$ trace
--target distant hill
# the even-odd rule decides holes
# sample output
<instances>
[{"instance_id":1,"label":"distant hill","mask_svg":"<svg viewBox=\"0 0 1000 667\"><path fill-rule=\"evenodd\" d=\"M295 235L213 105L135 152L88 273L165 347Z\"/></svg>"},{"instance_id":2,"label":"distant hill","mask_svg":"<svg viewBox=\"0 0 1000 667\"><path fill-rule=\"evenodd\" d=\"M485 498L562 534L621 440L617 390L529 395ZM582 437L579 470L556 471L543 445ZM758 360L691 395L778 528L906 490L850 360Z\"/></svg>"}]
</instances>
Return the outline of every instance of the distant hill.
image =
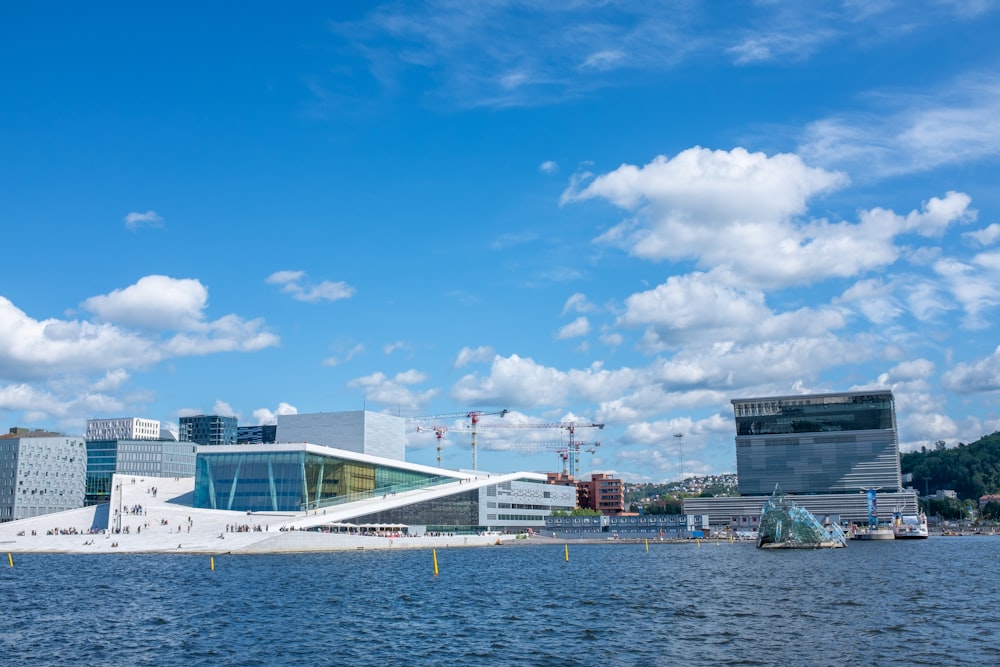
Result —
<instances>
[{"instance_id":1,"label":"distant hill","mask_svg":"<svg viewBox=\"0 0 1000 667\"><path fill-rule=\"evenodd\" d=\"M969 444L960 443L956 448L945 448L944 443L939 441L933 449L901 454L901 471L912 474L912 486L922 495L928 492L932 494L938 490L954 490L962 500L977 499L982 495L1000 493L1000 432L996 432Z\"/></svg>"}]
</instances>

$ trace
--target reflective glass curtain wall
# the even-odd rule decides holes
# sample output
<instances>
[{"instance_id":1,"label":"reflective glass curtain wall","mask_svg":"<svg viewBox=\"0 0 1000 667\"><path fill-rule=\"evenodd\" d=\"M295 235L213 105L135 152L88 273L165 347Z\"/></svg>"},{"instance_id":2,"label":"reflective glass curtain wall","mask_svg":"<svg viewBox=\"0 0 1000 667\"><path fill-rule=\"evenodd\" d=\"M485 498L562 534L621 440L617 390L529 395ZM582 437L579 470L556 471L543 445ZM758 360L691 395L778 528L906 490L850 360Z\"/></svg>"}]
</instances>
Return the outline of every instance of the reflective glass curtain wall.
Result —
<instances>
[{"instance_id":1,"label":"reflective glass curtain wall","mask_svg":"<svg viewBox=\"0 0 1000 667\"><path fill-rule=\"evenodd\" d=\"M194 507L243 511L300 511L319 508L339 503L428 486L448 480L416 472L300 451L288 452L255 452L199 453L197 457Z\"/></svg>"}]
</instances>

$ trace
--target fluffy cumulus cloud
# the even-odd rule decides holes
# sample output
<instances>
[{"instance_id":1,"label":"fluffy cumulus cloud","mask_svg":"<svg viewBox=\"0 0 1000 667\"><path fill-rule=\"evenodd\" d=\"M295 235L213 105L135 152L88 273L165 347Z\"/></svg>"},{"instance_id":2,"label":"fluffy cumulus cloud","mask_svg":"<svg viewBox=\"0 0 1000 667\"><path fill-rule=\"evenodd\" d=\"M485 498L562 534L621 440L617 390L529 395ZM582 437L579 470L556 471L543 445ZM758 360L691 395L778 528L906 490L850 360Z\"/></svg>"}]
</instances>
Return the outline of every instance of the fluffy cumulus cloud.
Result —
<instances>
[{"instance_id":1,"label":"fluffy cumulus cloud","mask_svg":"<svg viewBox=\"0 0 1000 667\"><path fill-rule=\"evenodd\" d=\"M967 194L952 192L924 203L921 209L902 215L881 208L862 212L857 223L804 218L810 200L844 186L848 180L844 174L806 165L797 155L752 153L740 148L722 152L695 147L670 158L661 156L644 166L624 165L604 175L576 177L562 196L563 204L597 198L606 200L632 213L628 219L604 232L596 241L620 247L633 255L650 260L691 261L716 276L716 280L744 286L775 288L811 283L834 277L850 277L894 263L901 254L894 240L902 234L938 235L950 225L975 218Z\"/></svg>"},{"instance_id":2,"label":"fluffy cumulus cloud","mask_svg":"<svg viewBox=\"0 0 1000 667\"><path fill-rule=\"evenodd\" d=\"M94 314L96 320L122 327L144 331L142 336L153 336L152 330L159 333L156 355L169 356L187 356L229 351L255 351L276 345L280 342L277 336L264 330L262 319L247 320L235 315L227 315L213 321L206 319L209 290L196 279L180 279L159 275L145 276L131 286L85 300L82 307ZM76 337L77 323L53 324L60 336Z\"/></svg>"},{"instance_id":3,"label":"fluffy cumulus cloud","mask_svg":"<svg viewBox=\"0 0 1000 667\"><path fill-rule=\"evenodd\" d=\"M380 372L348 381L348 387L359 388L363 390L366 401L370 401L394 408L400 408L417 411L423 410L426 406L438 393L438 389L431 389L422 391L414 389L411 385L419 384L426 380L426 374L411 369L397 374L391 378Z\"/></svg>"},{"instance_id":4,"label":"fluffy cumulus cloud","mask_svg":"<svg viewBox=\"0 0 1000 667\"><path fill-rule=\"evenodd\" d=\"M590 324L588 319L584 316L580 316L570 323L560 328L556 334L557 339L562 340L584 336L590 332Z\"/></svg>"},{"instance_id":5,"label":"fluffy cumulus cloud","mask_svg":"<svg viewBox=\"0 0 1000 667\"><path fill-rule=\"evenodd\" d=\"M161 360L164 354L154 340L143 335L108 323L96 323L83 320L33 319L4 297L0 297L0 378L22 380L45 378L55 374L105 372L107 368L143 368Z\"/></svg>"},{"instance_id":6,"label":"fluffy cumulus cloud","mask_svg":"<svg viewBox=\"0 0 1000 667\"><path fill-rule=\"evenodd\" d=\"M134 284L105 295L94 296L83 302L83 308L91 312L97 320L126 326L165 330L192 330L200 328L203 324L204 313L208 299L208 289L196 279L178 279L162 275L144 276Z\"/></svg>"},{"instance_id":7,"label":"fluffy cumulus cloud","mask_svg":"<svg viewBox=\"0 0 1000 667\"><path fill-rule=\"evenodd\" d=\"M354 287L343 281L334 282L325 280L318 283L312 283L306 280L306 275L304 271L285 270L272 273L266 280L266 284L279 285L282 292L291 295L293 299L306 302L335 301L352 298L356 291Z\"/></svg>"},{"instance_id":8,"label":"fluffy cumulus cloud","mask_svg":"<svg viewBox=\"0 0 1000 667\"><path fill-rule=\"evenodd\" d=\"M997 242L1000 237L1000 224L994 223L982 229L964 233L963 236L982 246L990 246Z\"/></svg>"},{"instance_id":9,"label":"fluffy cumulus cloud","mask_svg":"<svg viewBox=\"0 0 1000 667\"><path fill-rule=\"evenodd\" d=\"M980 392L994 392L1000 389L1000 346L994 350L993 354L970 363L960 363L943 375L943 381L946 388L961 394L968 394Z\"/></svg>"},{"instance_id":10,"label":"fluffy cumulus cloud","mask_svg":"<svg viewBox=\"0 0 1000 667\"><path fill-rule=\"evenodd\" d=\"M277 424L277 415L290 415L299 414L296 407L286 402L280 402L277 409L273 410L266 408L258 408L253 411L252 415L258 425L272 425Z\"/></svg>"},{"instance_id":11,"label":"fluffy cumulus cloud","mask_svg":"<svg viewBox=\"0 0 1000 667\"><path fill-rule=\"evenodd\" d=\"M33 412L25 412L25 418L66 420L75 429L82 421L79 415L122 412L127 403L108 394L121 392L136 370L144 370L173 357L202 355L225 351L254 351L279 344L278 337L264 329L263 320L246 320L229 314L213 321L206 318L207 289L196 280L171 278L166 276L146 276L130 286L87 299L82 307L93 315L93 319L34 319L7 299L0 296L0 381L27 383L46 383L47 390L26 384L10 384L6 389L8 407L27 391L35 396ZM134 389L131 400L144 401L149 397Z\"/></svg>"},{"instance_id":12,"label":"fluffy cumulus cloud","mask_svg":"<svg viewBox=\"0 0 1000 667\"><path fill-rule=\"evenodd\" d=\"M743 341L767 340L795 335L821 335L845 326L844 314L834 307L805 308L783 313L774 313L766 306L763 292L716 283L713 277L702 273L694 273L684 276L674 276L654 289L634 294L626 299L624 312L618 317L617 325L627 327L647 327L641 344L647 351L654 352L706 340Z\"/></svg>"}]
</instances>

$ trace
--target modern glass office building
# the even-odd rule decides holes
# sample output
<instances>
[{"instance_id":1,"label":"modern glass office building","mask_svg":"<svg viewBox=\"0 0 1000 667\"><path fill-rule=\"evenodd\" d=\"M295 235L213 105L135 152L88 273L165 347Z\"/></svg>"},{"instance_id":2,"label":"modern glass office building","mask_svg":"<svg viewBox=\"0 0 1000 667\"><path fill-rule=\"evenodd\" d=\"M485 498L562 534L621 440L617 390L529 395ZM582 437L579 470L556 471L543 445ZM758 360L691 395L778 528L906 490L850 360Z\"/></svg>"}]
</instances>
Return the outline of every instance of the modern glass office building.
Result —
<instances>
[{"instance_id":1,"label":"modern glass office building","mask_svg":"<svg viewBox=\"0 0 1000 667\"><path fill-rule=\"evenodd\" d=\"M237 432L238 426L236 417L230 417L214 415L199 415L179 418L179 439L193 442L203 445L222 445L235 444L237 440Z\"/></svg>"},{"instance_id":2,"label":"modern glass office building","mask_svg":"<svg viewBox=\"0 0 1000 667\"><path fill-rule=\"evenodd\" d=\"M908 514L918 512L917 493L902 488L898 441L893 394L888 390L866 391L743 399L733 399L739 497L690 498L683 501L686 514L709 514L712 525L738 525L741 519L758 516L765 501L777 484L785 494L794 494L797 503L818 517L835 517L844 522L867 522L867 502L863 490L875 487L879 498L879 516L887 521L895 509Z\"/></svg>"},{"instance_id":3,"label":"modern glass office building","mask_svg":"<svg viewBox=\"0 0 1000 667\"><path fill-rule=\"evenodd\" d=\"M152 440L87 440L86 445L86 487L85 502L87 506L108 502L111 494L112 475L116 473L144 477L194 477L196 444L190 441Z\"/></svg>"},{"instance_id":4,"label":"modern glass office building","mask_svg":"<svg viewBox=\"0 0 1000 667\"><path fill-rule=\"evenodd\" d=\"M883 492L897 492L902 490L898 443L893 396L889 390L732 400L736 424L736 450L739 491L742 496L770 494L777 483L785 493L807 494L859 493L862 489L874 487Z\"/></svg>"}]
</instances>

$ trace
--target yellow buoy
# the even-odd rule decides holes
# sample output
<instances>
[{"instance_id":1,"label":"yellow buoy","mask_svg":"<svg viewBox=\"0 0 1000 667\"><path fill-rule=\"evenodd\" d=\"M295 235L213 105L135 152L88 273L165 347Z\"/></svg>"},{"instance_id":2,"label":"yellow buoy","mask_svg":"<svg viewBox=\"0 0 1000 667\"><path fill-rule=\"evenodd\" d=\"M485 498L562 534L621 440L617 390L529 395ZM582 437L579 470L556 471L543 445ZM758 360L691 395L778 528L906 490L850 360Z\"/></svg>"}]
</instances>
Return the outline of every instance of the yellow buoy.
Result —
<instances>
[{"instance_id":1,"label":"yellow buoy","mask_svg":"<svg viewBox=\"0 0 1000 667\"><path fill-rule=\"evenodd\" d=\"M697 539L696 537L696 543L698 547L699 549L701 544L700 542L700 539Z\"/></svg>"},{"instance_id":2,"label":"yellow buoy","mask_svg":"<svg viewBox=\"0 0 1000 667\"><path fill-rule=\"evenodd\" d=\"M568 563L569 559L568 548L568 544L565 545L565 559Z\"/></svg>"},{"instance_id":3,"label":"yellow buoy","mask_svg":"<svg viewBox=\"0 0 1000 667\"><path fill-rule=\"evenodd\" d=\"M213 572L215 568L214 560L214 557L211 557L210 560L210 568Z\"/></svg>"},{"instance_id":4,"label":"yellow buoy","mask_svg":"<svg viewBox=\"0 0 1000 667\"><path fill-rule=\"evenodd\" d=\"M439 570L438 565L436 554L436 549L432 549L433 565L433 569L435 577L439 574Z\"/></svg>"},{"instance_id":5,"label":"yellow buoy","mask_svg":"<svg viewBox=\"0 0 1000 667\"><path fill-rule=\"evenodd\" d=\"M13 567L14 563L13 565L12 554L10 553L8 553L9 566L12 567Z\"/></svg>"},{"instance_id":6,"label":"yellow buoy","mask_svg":"<svg viewBox=\"0 0 1000 667\"><path fill-rule=\"evenodd\" d=\"M647 553L648 551L648 537L645 541L645 549Z\"/></svg>"}]
</instances>

